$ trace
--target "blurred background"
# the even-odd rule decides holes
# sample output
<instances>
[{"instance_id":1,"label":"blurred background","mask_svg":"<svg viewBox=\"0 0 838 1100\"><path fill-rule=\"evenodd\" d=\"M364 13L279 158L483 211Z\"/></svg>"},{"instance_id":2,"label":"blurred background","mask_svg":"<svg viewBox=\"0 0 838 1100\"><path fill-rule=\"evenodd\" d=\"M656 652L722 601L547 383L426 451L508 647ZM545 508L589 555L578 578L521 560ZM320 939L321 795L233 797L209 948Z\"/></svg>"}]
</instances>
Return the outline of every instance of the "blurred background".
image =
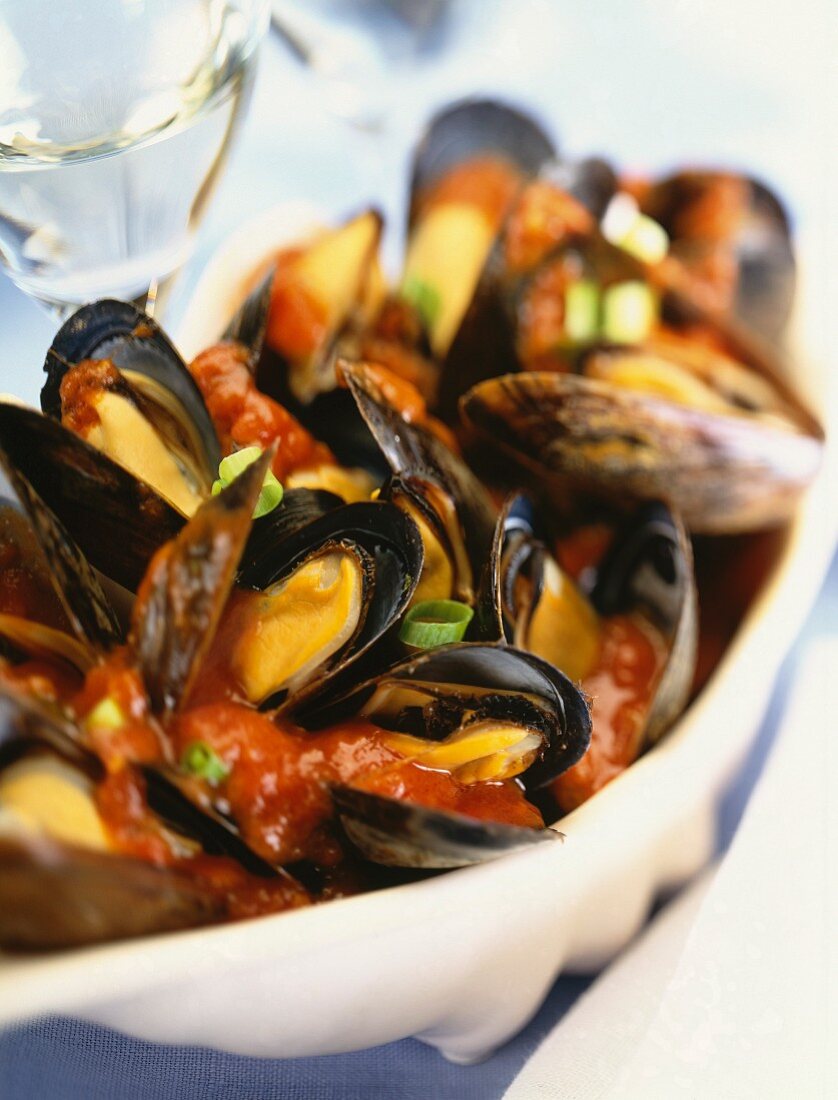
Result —
<instances>
[{"instance_id":1,"label":"blurred background","mask_svg":"<svg viewBox=\"0 0 838 1100\"><path fill-rule=\"evenodd\" d=\"M767 179L788 202L803 259L797 331L806 354L824 369L833 342L828 331L829 256L838 253L833 213L838 141L834 107L838 88L829 81L838 42L838 14L833 0L726 0L632 0L596 5L559 0L425 0L397 5L391 0L274 0L275 23L264 40L252 105L198 242L198 250L176 284L164 322L176 317L208 256L230 230L260 211L288 199L307 197L335 218L373 200L384 208L388 218L387 249L393 268L400 251L408 156L425 120L437 105L469 92L501 93L537 112L554 132L564 155L605 154L626 171L647 172L688 164L737 167ZM5 278L0 279L0 389L36 401L41 365L55 326ZM408 26L395 24L394 5L411 15Z\"/></svg>"}]
</instances>

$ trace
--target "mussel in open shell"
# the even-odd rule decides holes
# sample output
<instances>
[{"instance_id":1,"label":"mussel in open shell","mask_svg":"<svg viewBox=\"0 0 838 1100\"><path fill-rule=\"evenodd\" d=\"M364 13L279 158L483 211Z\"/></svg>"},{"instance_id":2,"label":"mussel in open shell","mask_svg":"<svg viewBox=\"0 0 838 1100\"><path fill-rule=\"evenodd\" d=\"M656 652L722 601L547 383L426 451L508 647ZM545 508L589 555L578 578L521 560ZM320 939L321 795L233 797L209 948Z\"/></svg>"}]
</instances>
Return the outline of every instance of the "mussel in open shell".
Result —
<instances>
[{"instance_id":1,"label":"mussel in open shell","mask_svg":"<svg viewBox=\"0 0 838 1100\"><path fill-rule=\"evenodd\" d=\"M306 894L286 873L277 871L248 850L228 824L195 806L162 774L151 769L131 770L108 777L99 759L83 745L83 732L62 716L5 685L0 692L0 943L6 948L28 950L72 946L195 926L225 918L227 909L223 893L190 868L190 860L207 852L239 859L254 874L303 899ZM148 814L144 826L149 838L170 854L171 865L160 865L134 853L122 840L102 809L106 785L121 786L134 801L147 798Z\"/></svg>"},{"instance_id":2,"label":"mussel in open shell","mask_svg":"<svg viewBox=\"0 0 838 1100\"><path fill-rule=\"evenodd\" d=\"M639 189L640 209L664 228L670 240L669 257L682 268L686 286L710 308L732 313L749 327L771 339L777 339L788 321L794 296L796 276L788 216L777 196L762 182L733 172L695 170L678 172Z\"/></svg>"},{"instance_id":3,"label":"mussel in open shell","mask_svg":"<svg viewBox=\"0 0 838 1100\"><path fill-rule=\"evenodd\" d=\"M372 435L395 476L384 488L383 494L407 512L419 526L423 537L427 570L421 581L423 599L455 597L471 603L491 545L495 516L495 509L486 489L469 468L426 424L407 420L389 400L379 383L375 371L365 363L342 364L342 374Z\"/></svg>"},{"instance_id":4,"label":"mussel in open shell","mask_svg":"<svg viewBox=\"0 0 838 1100\"><path fill-rule=\"evenodd\" d=\"M528 792L542 788L581 758L590 740L590 718L582 694L556 669L533 656L509 647L469 643L447 646L407 659L337 698L322 701L306 715L306 724L318 728L348 714L359 714L392 732L403 752L423 766L448 770L462 784L518 778ZM487 859L554 836L549 830L492 823L444 812L409 799L401 803L361 784L335 790L336 806L349 838L371 860L399 866L430 867L458 866Z\"/></svg>"},{"instance_id":5,"label":"mussel in open shell","mask_svg":"<svg viewBox=\"0 0 838 1100\"><path fill-rule=\"evenodd\" d=\"M407 608L422 572L423 546L419 532L411 517L387 501L371 501L322 510L322 495L296 489L287 496L300 498L299 510L278 511L263 524L248 545L240 573L240 584L257 590L237 623L240 633L234 658L249 701L266 705L283 702L283 710L296 714L310 698L361 674Z\"/></svg>"},{"instance_id":6,"label":"mussel in open shell","mask_svg":"<svg viewBox=\"0 0 838 1100\"><path fill-rule=\"evenodd\" d=\"M0 446L0 538L4 551L4 563L7 569L18 563L18 568L27 571L29 582L40 589L42 604L48 592L58 603L51 609L47 607L40 623L16 614L14 606L5 607L0 618L0 635L30 652L57 653L81 670L90 666L96 654L115 645L121 639L121 631L115 615L91 567L64 527Z\"/></svg>"},{"instance_id":7,"label":"mussel in open shell","mask_svg":"<svg viewBox=\"0 0 838 1100\"><path fill-rule=\"evenodd\" d=\"M73 538L94 568L130 590L135 590L154 551L181 529L185 519L154 489L54 419L11 402L0 402L0 445L11 466L21 474Z\"/></svg>"},{"instance_id":8,"label":"mussel in open shell","mask_svg":"<svg viewBox=\"0 0 838 1100\"><path fill-rule=\"evenodd\" d=\"M522 297L547 268L553 282L545 284L546 303L559 302L561 323L551 338L551 361L523 359L519 332L515 365L534 368L478 382L461 400L465 420L530 469L554 483L571 481L607 498L665 499L682 514L689 528L701 532L738 532L787 520L800 495L819 468L823 431L789 387L769 354L753 339L731 324L709 315L682 294L659 280L654 272L592 232L570 240L538 266L518 290L518 304L513 304L513 325ZM582 318L590 322L582 332Z\"/></svg>"},{"instance_id":9,"label":"mussel in open shell","mask_svg":"<svg viewBox=\"0 0 838 1100\"><path fill-rule=\"evenodd\" d=\"M591 523L561 521L550 532L532 502L520 494L509 498L498 520L492 554L477 605L483 634L506 640L563 670L592 700L593 735L587 755L552 785L560 810L572 809L630 764L645 748L654 743L681 713L689 697L695 669L698 634L697 599L690 542L678 517L659 502L636 505L626 516L618 513Z\"/></svg>"},{"instance_id":10,"label":"mussel in open shell","mask_svg":"<svg viewBox=\"0 0 838 1100\"><path fill-rule=\"evenodd\" d=\"M267 393L286 401L289 394L303 405L308 405L321 393L332 391L335 386L334 364L344 338L371 308L369 298L376 295L382 278L377 268L382 219L378 211L369 208L337 228L315 234L312 239L280 254L274 274L266 322L265 353L259 366L258 380ZM253 318L259 307L258 296L253 302Z\"/></svg>"},{"instance_id":11,"label":"mussel in open shell","mask_svg":"<svg viewBox=\"0 0 838 1100\"><path fill-rule=\"evenodd\" d=\"M411 179L408 242L400 293L416 308L426 330L431 353L444 363L465 315L490 249L506 212L524 182L555 157L555 146L540 125L532 118L509 105L492 100L466 99L442 110L431 121L414 154Z\"/></svg>"},{"instance_id":12,"label":"mussel in open shell","mask_svg":"<svg viewBox=\"0 0 838 1100\"><path fill-rule=\"evenodd\" d=\"M42 411L65 424L155 490L184 515L191 515L210 491L221 456L215 429L194 380L170 341L154 321L128 303L104 299L81 308L60 329L47 355L45 369L48 377L41 394Z\"/></svg>"}]
</instances>

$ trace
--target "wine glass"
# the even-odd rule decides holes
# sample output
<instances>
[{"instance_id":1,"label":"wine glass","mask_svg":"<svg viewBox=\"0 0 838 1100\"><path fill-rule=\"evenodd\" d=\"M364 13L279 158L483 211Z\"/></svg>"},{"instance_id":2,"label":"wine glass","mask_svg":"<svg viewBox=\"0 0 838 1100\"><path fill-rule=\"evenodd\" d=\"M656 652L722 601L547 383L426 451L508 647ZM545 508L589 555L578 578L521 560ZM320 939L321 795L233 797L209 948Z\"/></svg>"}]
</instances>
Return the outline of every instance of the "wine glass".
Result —
<instances>
[{"instance_id":1,"label":"wine glass","mask_svg":"<svg viewBox=\"0 0 838 1100\"><path fill-rule=\"evenodd\" d=\"M54 0L0 0L0 258L16 285L63 320L83 302L111 295L152 308L158 291L186 259L250 97L259 42L268 21L267 0L73 0L73 4L56 4Z\"/></svg>"}]
</instances>

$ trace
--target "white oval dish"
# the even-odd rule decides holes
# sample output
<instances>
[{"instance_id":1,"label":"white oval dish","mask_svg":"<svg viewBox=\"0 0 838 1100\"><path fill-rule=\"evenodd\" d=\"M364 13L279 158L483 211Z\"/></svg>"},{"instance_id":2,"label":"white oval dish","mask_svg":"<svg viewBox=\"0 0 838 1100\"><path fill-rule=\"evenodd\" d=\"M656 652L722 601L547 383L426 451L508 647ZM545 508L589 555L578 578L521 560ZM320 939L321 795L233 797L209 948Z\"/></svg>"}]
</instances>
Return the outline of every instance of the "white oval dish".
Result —
<instances>
[{"instance_id":1,"label":"white oval dish","mask_svg":"<svg viewBox=\"0 0 838 1100\"><path fill-rule=\"evenodd\" d=\"M713 849L718 801L755 736L782 660L808 612L831 558L837 518L827 490L835 456L831 447L821 474L800 508L780 562L702 695L658 746L560 824L566 841L417 883L278 916L35 958L5 958L0 964L0 1025L49 1011L73 1014L158 1042L206 1045L245 1055L281 1057L334 1053L416 1035L453 1060L465 1062L484 1057L530 1019L561 969L590 970L605 964L636 933L656 895L682 883L708 861ZM259 215L227 239L205 269L175 339L187 359L214 341L224 328L256 267L277 248L304 235L323 218L308 204L294 202Z\"/></svg>"}]
</instances>

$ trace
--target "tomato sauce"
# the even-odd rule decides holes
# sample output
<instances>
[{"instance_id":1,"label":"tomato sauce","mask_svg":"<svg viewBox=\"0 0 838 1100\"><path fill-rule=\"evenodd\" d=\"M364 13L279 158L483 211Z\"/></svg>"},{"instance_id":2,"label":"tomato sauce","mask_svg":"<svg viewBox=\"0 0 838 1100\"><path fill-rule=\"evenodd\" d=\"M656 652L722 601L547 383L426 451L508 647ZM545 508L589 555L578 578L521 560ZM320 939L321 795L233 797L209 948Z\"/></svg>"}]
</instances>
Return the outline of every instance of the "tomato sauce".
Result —
<instances>
[{"instance_id":1,"label":"tomato sauce","mask_svg":"<svg viewBox=\"0 0 838 1100\"><path fill-rule=\"evenodd\" d=\"M529 184L522 192L509 215L504 236L505 259L511 275L533 270L553 250L574 234L585 234L591 232L595 224L592 215L578 200L549 182L537 180Z\"/></svg>"},{"instance_id":2,"label":"tomato sauce","mask_svg":"<svg viewBox=\"0 0 838 1100\"><path fill-rule=\"evenodd\" d=\"M124 384L118 370L108 358L100 360L85 360L75 365L65 373L60 385L62 423L73 432L83 437L87 436L91 428L99 423L100 418L96 408L96 400L104 391L117 389Z\"/></svg>"},{"instance_id":3,"label":"tomato sauce","mask_svg":"<svg viewBox=\"0 0 838 1100\"><path fill-rule=\"evenodd\" d=\"M266 332L266 340L270 347L293 362L304 361L314 354L328 334L328 304L318 300L315 294L301 282L295 268L295 261L303 254L304 248L300 246L281 251L277 256L275 273L272 285Z\"/></svg>"},{"instance_id":4,"label":"tomato sauce","mask_svg":"<svg viewBox=\"0 0 838 1100\"><path fill-rule=\"evenodd\" d=\"M305 859L328 868L343 859L342 843L335 831L329 785L339 783L472 816L537 827L542 824L538 811L527 803L519 786L511 781L465 786L446 772L429 769L406 759L387 744L387 732L360 718L318 733L308 734L272 720L259 713L231 703L192 709L176 721L172 734L179 753L196 739L210 746L231 770L219 789L249 846L272 862L291 863Z\"/></svg>"},{"instance_id":5,"label":"tomato sauce","mask_svg":"<svg viewBox=\"0 0 838 1100\"><path fill-rule=\"evenodd\" d=\"M415 217L421 217L431 206L444 203L461 203L478 207L492 225L499 225L521 184L521 174L513 164L498 157L484 156L471 159L453 167L432 183L418 199Z\"/></svg>"},{"instance_id":6,"label":"tomato sauce","mask_svg":"<svg viewBox=\"0 0 838 1100\"><path fill-rule=\"evenodd\" d=\"M591 744L582 759L553 783L552 790L562 811L568 812L585 801L634 761L640 750L648 709L665 662L666 653L662 638L652 626L640 617L617 615L603 621L600 654L595 668L582 682L582 689L590 699L593 729Z\"/></svg>"},{"instance_id":7,"label":"tomato sauce","mask_svg":"<svg viewBox=\"0 0 838 1100\"><path fill-rule=\"evenodd\" d=\"M132 666L128 649L121 648L114 651L106 662L91 669L81 690L72 701L73 711L84 724L89 743L110 771L120 770L127 762L155 764L167 760L167 746L164 736L150 720L149 703L138 671ZM113 701L125 722L114 729L111 724L97 724L95 717L96 705L106 699Z\"/></svg>"},{"instance_id":8,"label":"tomato sauce","mask_svg":"<svg viewBox=\"0 0 838 1100\"><path fill-rule=\"evenodd\" d=\"M190 365L190 372L198 385L217 430L224 455L253 444L265 448L276 443L277 450L273 463L273 472L281 481L294 471L336 463L328 447L318 441L281 405L258 390L249 368L249 352L240 344L229 342L216 345L200 353Z\"/></svg>"},{"instance_id":9,"label":"tomato sauce","mask_svg":"<svg viewBox=\"0 0 838 1100\"><path fill-rule=\"evenodd\" d=\"M147 806L145 781L136 769L125 767L108 775L95 791L97 808L114 849L123 854L161 866L169 867L200 882L202 887L216 895L224 917L232 920L282 911L310 904L312 899L306 890L290 876L280 872L276 879L252 875L232 858L205 855L191 843L169 832Z\"/></svg>"}]
</instances>

